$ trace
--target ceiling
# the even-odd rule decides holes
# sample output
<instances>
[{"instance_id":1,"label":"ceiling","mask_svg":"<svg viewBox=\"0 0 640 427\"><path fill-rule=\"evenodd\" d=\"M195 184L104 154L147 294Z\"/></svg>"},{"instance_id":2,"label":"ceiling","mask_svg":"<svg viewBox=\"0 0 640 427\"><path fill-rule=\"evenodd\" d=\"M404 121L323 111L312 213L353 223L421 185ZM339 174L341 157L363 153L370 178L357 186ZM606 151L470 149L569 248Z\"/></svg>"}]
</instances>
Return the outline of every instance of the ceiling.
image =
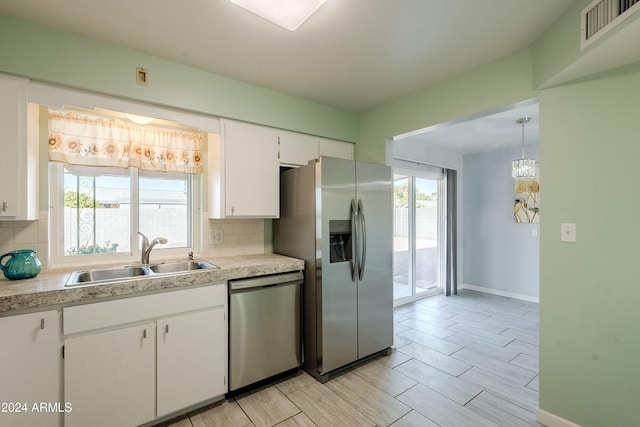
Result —
<instances>
[{"instance_id":1,"label":"ceiling","mask_svg":"<svg viewBox=\"0 0 640 427\"><path fill-rule=\"evenodd\" d=\"M394 143L405 145L405 151L412 146L423 146L428 145L433 148L459 153L463 155L484 151L494 150L522 144L522 125L515 123L519 118L528 117L532 120L525 125L524 139L526 144L534 143L539 141L539 103L535 100L530 100L511 106L505 107L502 111L488 113L482 116L470 117L425 128L394 138Z\"/></svg>"},{"instance_id":2,"label":"ceiling","mask_svg":"<svg viewBox=\"0 0 640 427\"><path fill-rule=\"evenodd\" d=\"M361 112L440 80L509 54L530 45L576 0L329 0L295 32L288 31L250 13L226 0L54 0L0 0L0 11L57 28L126 47L225 76L350 111Z\"/></svg>"}]
</instances>

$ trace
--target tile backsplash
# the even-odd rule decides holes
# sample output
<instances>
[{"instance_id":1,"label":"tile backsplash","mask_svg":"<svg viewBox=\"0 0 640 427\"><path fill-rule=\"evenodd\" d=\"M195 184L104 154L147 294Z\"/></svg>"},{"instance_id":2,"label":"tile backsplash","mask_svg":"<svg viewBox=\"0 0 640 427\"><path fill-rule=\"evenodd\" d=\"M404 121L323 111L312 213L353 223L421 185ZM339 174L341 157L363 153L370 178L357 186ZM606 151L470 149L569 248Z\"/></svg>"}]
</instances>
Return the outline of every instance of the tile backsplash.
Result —
<instances>
[{"instance_id":1,"label":"tile backsplash","mask_svg":"<svg viewBox=\"0 0 640 427\"><path fill-rule=\"evenodd\" d=\"M48 264L48 212L40 212L38 220L32 221L0 221L0 255L14 250L23 249L31 249L36 250L38 258L44 266Z\"/></svg>"},{"instance_id":2,"label":"tile backsplash","mask_svg":"<svg viewBox=\"0 0 640 427\"><path fill-rule=\"evenodd\" d=\"M219 257L237 255L260 254L265 252L265 232L263 219L237 219L211 220L204 214L202 232L204 240L204 256L212 257ZM48 268L48 212L40 212L39 219L35 221L0 221L0 255L17 249L32 249L37 251L37 255L43 266L43 272ZM211 230L215 230L218 236L222 237L222 242L211 242Z\"/></svg>"},{"instance_id":3,"label":"tile backsplash","mask_svg":"<svg viewBox=\"0 0 640 427\"><path fill-rule=\"evenodd\" d=\"M265 238L264 219L228 219L222 220L206 219L204 228L205 246L208 250L208 256L224 256L258 254L265 252L264 238ZM221 242L214 242L211 238L211 231L221 237Z\"/></svg>"}]
</instances>

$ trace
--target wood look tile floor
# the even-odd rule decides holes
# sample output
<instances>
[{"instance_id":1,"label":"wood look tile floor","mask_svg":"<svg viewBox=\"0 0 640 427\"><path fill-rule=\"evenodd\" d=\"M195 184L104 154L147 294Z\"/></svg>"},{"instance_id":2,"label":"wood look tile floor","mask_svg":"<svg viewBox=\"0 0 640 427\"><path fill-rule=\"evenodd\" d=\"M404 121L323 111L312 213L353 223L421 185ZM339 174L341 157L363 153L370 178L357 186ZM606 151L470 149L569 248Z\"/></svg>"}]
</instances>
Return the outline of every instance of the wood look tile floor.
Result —
<instances>
[{"instance_id":1,"label":"wood look tile floor","mask_svg":"<svg viewBox=\"0 0 640 427\"><path fill-rule=\"evenodd\" d=\"M485 426L536 426L535 413L538 404L539 316L538 304L464 290L451 297L434 296L395 309L395 349L390 356L378 357L322 384L304 372L247 394L220 402L162 424L167 427L320 426L440 426L444 427Z\"/></svg>"}]
</instances>

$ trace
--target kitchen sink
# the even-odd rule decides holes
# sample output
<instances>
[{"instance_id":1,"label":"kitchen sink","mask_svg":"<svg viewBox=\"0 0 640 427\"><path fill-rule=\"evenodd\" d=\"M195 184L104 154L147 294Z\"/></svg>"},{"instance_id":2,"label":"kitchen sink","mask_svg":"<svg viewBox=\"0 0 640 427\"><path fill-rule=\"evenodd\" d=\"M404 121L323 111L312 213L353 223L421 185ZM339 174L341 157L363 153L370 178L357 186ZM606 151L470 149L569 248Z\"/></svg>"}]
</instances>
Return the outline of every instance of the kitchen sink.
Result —
<instances>
[{"instance_id":1,"label":"kitchen sink","mask_svg":"<svg viewBox=\"0 0 640 427\"><path fill-rule=\"evenodd\" d=\"M160 264L150 265L149 268L153 273L157 274L170 273L183 272L195 270L218 268L218 267L205 261L187 260L189 261L177 262L173 262Z\"/></svg>"},{"instance_id":2,"label":"kitchen sink","mask_svg":"<svg viewBox=\"0 0 640 427\"><path fill-rule=\"evenodd\" d=\"M77 271L72 272L67 282L66 286L83 284L92 282L109 281L119 279L131 278L149 274L148 268L140 266L141 267L119 267L103 269L97 269Z\"/></svg>"},{"instance_id":3,"label":"kitchen sink","mask_svg":"<svg viewBox=\"0 0 640 427\"><path fill-rule=\"evenodd\" d=\"M149 265L129 266L118 267L99 269L93 269L73 271L69 277L65 285L66 287L83 285L102 282L117 282L142 276L151 276L173 274L177 273L201 270L215 269L220 267L205 261L189 260L187 261L173 262Z\"/></svg>"}]
</instances>

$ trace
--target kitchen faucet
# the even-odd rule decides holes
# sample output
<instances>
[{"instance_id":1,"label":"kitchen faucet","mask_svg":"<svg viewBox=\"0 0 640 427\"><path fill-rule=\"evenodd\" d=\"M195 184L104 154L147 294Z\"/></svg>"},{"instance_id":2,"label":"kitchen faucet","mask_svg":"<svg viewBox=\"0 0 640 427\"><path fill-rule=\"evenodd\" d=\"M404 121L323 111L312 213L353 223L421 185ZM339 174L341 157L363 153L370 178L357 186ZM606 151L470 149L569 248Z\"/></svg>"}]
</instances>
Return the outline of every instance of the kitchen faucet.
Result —
<instances>
[{"instance_id":1,"label":"kitchen faucet","mask_svg":"<svg viewBox=\"0 0 640 427\"><path fill-rule=\"evenodd\" d=\"M150 253L153 248L156 244L165 244L169 241L166 238L162 237L155 238L150 244L148 239L142 232L138 232L143 238L141 250L141 264L149 264Z\"/></svg>"}]
</instances>

